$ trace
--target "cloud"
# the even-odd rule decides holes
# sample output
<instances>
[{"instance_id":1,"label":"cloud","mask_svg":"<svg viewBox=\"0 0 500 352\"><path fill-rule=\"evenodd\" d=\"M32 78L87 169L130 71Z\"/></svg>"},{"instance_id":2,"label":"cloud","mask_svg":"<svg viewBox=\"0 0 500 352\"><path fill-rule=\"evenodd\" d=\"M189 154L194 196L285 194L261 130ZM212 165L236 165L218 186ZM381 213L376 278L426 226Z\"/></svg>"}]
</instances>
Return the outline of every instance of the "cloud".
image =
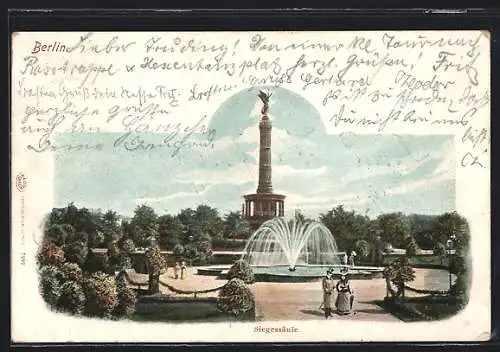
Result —
<instances>
[{"instance_id":1,"label":"cloud","mask_svg":"<svg viewBox=\"0 0 500 352\"><path fill-rule=\"evenodd\" d=\"M398 195L410 193L422 188L427 188L430 186L444 181L448 181L449 177L444 173L440 174L440 175L430 178L421 179L405 183L399 186L394 187L386 190L383 192L387 195Z\"/></svg>"},{"instance_id":2,"label":"cloud","mask_svg":"<svg viewBox=\"0 0 500 352\"><path fill-rule=\"evenodd\" d=\"M149 203L158 203L167 201L179 198L194 197L203 197L203 195L206 191L208 189L206 189L202 191L186 192L179 192L172 194L164 196L158 197L151 197L139 198L135 199L135 201L137 205Z\"/></svg>"},{"instance_id":3,"label":"cloud","mask_svg":"<svg viewBox=\"0 0 500 352\"><path fill-rule=\"evenodd\" d=\"M456 169L456 162L455 155L456 153L453 140L449 139L451 140L446 141L436 154L444 157L442 161L436 168L433 172L433 175L439 175L444 174L450 179L455 179Z\"/></svg>"},{"instance_id":4,"label":"cloud","mask_svg":"<svg viewBox=\"0 0 500 352\"><path fill-rule=\"evenodd\" d=\"M386 190L386 194L389 195L405 194L411 192L447 181L451 181L455 179L456 166L455 163L455 151L453 139L449 139L444 142L441 147L430 153L429 158L434 159L441 160L434 170L428 175L419 179L406 182L398 186Z\"/></svg>"}]
</instances>

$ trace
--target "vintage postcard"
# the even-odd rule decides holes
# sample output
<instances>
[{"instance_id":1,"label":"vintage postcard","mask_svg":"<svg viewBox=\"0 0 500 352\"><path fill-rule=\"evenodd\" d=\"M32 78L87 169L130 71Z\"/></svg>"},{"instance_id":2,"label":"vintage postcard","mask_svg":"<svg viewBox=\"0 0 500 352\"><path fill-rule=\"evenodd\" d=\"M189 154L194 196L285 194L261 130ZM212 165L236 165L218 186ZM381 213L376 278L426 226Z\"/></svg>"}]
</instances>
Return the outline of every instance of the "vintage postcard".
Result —
<instances>
[{"instance_id":1,"label":"vintage postcard","mask_svg":"<svg viewBox=\"0 0 500 352\"><path fill-rule=\"evenodd\" d=\"M12 179L12 338L14 342L178 342L439 341L488 340L490 336L490 37L488 31L202 32L19 32L12 35L11 97Z\"/></svg>"}]
</instances>

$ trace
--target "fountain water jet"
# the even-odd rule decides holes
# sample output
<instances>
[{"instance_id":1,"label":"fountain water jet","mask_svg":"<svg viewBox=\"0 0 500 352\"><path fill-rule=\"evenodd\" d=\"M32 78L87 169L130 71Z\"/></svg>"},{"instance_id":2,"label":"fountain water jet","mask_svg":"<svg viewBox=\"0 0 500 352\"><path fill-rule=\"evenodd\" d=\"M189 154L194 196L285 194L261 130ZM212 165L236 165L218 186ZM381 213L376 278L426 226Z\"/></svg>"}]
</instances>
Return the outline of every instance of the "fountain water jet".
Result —
<instances>
[{"instance_id":1,"label":"fountain water jet","mask_svg":"<svg viewBox=\"0 0 500 352\"><path fill-rule=\"evenodd\" d=\"M307 221L303 222L294 219L288 220L284 218L278 217L265 222L254 233L249 239L245 247L242 259L247 260L251 266L280 266L287 265L290 272L296 271L296 265L340 265L339 255L335 239L329 230L323 224L313 221Z\"/></svg>"}]
</instances>

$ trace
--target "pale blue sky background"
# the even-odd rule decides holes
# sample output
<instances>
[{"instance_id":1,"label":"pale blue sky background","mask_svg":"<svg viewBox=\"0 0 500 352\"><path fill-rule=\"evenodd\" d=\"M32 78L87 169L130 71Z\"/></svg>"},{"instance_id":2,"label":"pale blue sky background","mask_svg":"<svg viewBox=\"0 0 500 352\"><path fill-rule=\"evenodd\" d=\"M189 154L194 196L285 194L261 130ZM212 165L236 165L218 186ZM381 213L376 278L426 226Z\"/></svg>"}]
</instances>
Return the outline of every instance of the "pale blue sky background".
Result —
<instances>
[{"instance_id":1,"label":"pale blue sky background","mask_svg":"<svg viewBox=\"0 0 500 352\"><path fill-rule=\"evenodd\" d=\"M454 144L452 135L328 135L317 111L311 104L296 94L282 88L276 88L271 98L270 112L273 124L273 183L275 191L286 195L285 215L291 215L294 209L300 209L313 218L339 204L372 216L385 212L401 211L407 213L437 214L455 209ZM155 151L135 151L113 150L112 143L120 135L111 133L72 135L59 135L56 143L71 141L88 142L102 141L107 146L104 151L56 153L55 206L64 206L73 201L76 205L90 208L111 209L129 217L138 204L149 204L159 213L176 213L185 207L194 207L202 203L219 208L221 213L241 209L243 194L255 192L257 184L258 156L258 125L261 103L257 96L258 88L237 93L227 100L212 116L209 125L217 131L213 150L183 150L173 159L168 148ZM160 140L162 135L149 136L148 140Z\"/></svg>"}]
</instances>

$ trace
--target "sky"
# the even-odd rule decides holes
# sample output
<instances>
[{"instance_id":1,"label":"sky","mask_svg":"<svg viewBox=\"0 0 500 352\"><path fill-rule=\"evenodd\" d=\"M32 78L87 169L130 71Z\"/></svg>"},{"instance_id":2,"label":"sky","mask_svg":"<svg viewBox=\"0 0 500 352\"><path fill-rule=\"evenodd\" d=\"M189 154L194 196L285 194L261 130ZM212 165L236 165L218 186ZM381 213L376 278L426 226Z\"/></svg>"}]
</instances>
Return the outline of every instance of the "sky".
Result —
<instances>
[{"instance_id":1,"label":"sky","mask_svg":"<svg viewBox=\"0 0 500 352\"><path fill-rule=\"evenodd\" d=\"M455 209L455 153L453 135L385 135L327 134L319 113L310 103L298 95L283 88L273 88L270 106L270 116L272 123L272 176L274 192L285 195L285 216L291 216L296 208L313 218L341 204L347 208L375 218L380 213L392 212L438 214ZM168 148L151 151L129 151L106 148L102 151L84 152L57 152L55 159L55 199L57 207L62 207L71 202L80 207L105 210L112 209L125 216L131 216L137 205L145 204L154 208L158 214L176 214L182 209L203 204L218 208L221 214L241 210L243 195L256 192L258 177L258 125L261 105L256 88L237 92L219 107L208 122L210 128L216 130L213 148L183 149L173 158ZM119 134L107 133L75 135L59 134L56 143L76 141L83 143L99 141L111 146ZM165 135L146 135L147 140L161 140ZM202 136L193 134L192 138L202 140Z\"/></svg>"}]
</instances>

